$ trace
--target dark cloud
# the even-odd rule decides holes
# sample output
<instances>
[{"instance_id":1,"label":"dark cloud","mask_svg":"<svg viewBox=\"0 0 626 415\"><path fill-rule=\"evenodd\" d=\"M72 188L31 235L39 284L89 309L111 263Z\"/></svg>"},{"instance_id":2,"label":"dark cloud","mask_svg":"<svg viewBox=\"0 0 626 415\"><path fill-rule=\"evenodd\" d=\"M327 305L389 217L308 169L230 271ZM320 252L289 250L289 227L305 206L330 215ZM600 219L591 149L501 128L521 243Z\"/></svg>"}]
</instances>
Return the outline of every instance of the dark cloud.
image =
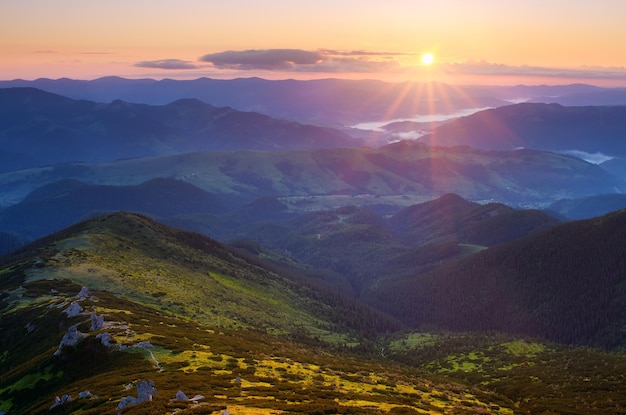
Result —
<instances>
[{"instance_id":1,"label":"dark cloud","mask_svg":"<svg viewBox=\"0 0 626 415\"><path fill-rule=\"evenodd\" d=\"M133 65L137 67L150 68L162 69L171 70L180 70L197 69L199 66L189 61L177 59L162 59L164 60L145 61L139 62Z\"/></svg>"},{"instance_id":2,"label":"dark cloud","mask_svg":"<svg viewBox=\"0 0 626 415\"><path fill-rule=\"evenodd\" d=\"M324 72L331 73L354 72L375 72L386 71L399 68L393 58L396 54L389 52L341 51L322 49L315 51L310 51L298 49L268 49L261 50L228 51L204 55L199 60L210 63L218 69L254 70L275 70L297 72Z\"/></svg>"}]
</instances>

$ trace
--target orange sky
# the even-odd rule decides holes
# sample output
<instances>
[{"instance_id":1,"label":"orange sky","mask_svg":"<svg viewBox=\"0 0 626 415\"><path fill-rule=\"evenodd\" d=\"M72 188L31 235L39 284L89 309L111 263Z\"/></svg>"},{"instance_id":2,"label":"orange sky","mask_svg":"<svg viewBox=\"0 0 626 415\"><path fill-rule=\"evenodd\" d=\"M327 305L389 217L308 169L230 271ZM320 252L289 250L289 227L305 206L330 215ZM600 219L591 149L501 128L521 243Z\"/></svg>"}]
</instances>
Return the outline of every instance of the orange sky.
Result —
<instances>
[{"instance_id":1,"label":"orange sky","mask_svg":"<svg viewBox=\"0 0 626 415\"><path fill-rule=\"evenodd\" d=\"M0 79L34 79L39 77L91 79L111 75L128 77L173 78L188 79L203 76L222 78L258 76L268 78L315 78L324 77L377 78L389 80L439 80L458 83L563 83L577 80L600 85L626 85L626 1L622 0L541 0L508 1L496 0L323 0L309 1L287 0L180 0L176 1L134 0L87 1L83 0L0 0ZM425 51L435 54L435 63L425 68L420 58Z\"/></svg>"}]
</instances>

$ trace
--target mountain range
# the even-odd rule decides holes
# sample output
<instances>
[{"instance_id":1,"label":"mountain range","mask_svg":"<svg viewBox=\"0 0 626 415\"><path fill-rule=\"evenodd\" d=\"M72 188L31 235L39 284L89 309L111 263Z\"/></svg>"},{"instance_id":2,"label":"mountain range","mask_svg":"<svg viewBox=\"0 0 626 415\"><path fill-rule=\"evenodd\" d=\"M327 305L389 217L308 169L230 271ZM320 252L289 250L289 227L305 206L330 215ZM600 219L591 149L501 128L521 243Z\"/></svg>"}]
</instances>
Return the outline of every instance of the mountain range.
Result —
<instances>
[{"instance_id":1,"label":"mountain range","mask_svg":"<svg viewBox=\"0 0 626 415\"><path fill-rule=\"evenodd\" d=\"M117 159L167 155L197 151L216 150L263 150L346 147L354 144L354 140L345 134L335 130L275 119L258 113L243 112L228 108L220 108L190 99L179 100L167 105L155 106L128 103L118 100L105 104L86 101L78 101L32 88L9 88L0 90L0 141L6 158L19 156L15 163L22 168L30 160L32 166L75 161L93 162L110 161ZM7 165L0 171L8 171L16 166Z\"/></svg>"},{"instance_id":2,"label":"mountain range","mask_svg":"<svg viewBox=\"0 0 626 415\"><path fill-rule=\"evenodd\" d=\"M488 150L510 150L518 148L528 148L566 153L576 151L593 155L597 153L604 154L606 158L617 157L622 158L626 157L626 145L622 139L626 133L626 106L603 106L565 107L558 104L523 103L487 110L455 120L438 127L429 135L419 140L434 145L465 145Z\"/></svg>"},{"instance_id":3,"label":"mountain range","mask_svg":"<svg viewBox=\"0 0 626 415\"><path fill-rule=\"evenodd\" d=\"M0 414L274 414L278 413L402 415L423 413L488 414L626 414L626 334L626 212L622 193L626 188L622 136L626 133L624 107L616 106L565 107L541 97L553 96L560 103L586 96L619 98L621 92L584 85L457 88L449 85L336 80L302 81L230 80L158 81L107 78L91 81L61 80L0 81L0 94ZM392 121L389 129L380 132L352 125L368 121ZM522 97L546 102L508 105Z\"/></svg>"}]
</instances>

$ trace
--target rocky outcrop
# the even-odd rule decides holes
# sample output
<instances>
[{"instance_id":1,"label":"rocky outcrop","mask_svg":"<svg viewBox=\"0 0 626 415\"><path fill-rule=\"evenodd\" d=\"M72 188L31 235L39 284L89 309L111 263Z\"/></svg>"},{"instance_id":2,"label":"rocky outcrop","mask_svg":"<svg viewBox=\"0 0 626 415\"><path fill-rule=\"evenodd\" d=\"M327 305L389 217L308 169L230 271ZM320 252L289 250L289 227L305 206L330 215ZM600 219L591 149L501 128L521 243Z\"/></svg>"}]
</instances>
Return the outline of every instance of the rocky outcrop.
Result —
<instances>
[{"instance_id":1,"label":"rocky outcrop","mask_svg":"<svg viewBox=\"0 0 626 415\"><path fill-rule=\"evenodd\" d=\"M101 333L96 336L96 339L99 339L101 342L101 344L108 348L112 347L112 339L111 335L107 332L104 333Z\"/></svg>"},{"instance_id":2,"label":"rocky outcrop","mask_svg":"<svg viewBox=\"0 0 626 415\"><path fill-rule=\"evenodd\" d=\"M55 351L54 355L59 355L65 346L74 346L81 339L86 336L83 333L79 332L76 325L74 325L69 328L67 333L63 337L58 347L57 351Z\"/></svg>"},{"instance_id":3,"label":"rocky outcrop","mask_svg":"<svg viewBox=\"0 0 626 415\"><path fill-rule=\"evenodd\" d=\"M83 300L87 299L90 295L89 290L87 287L82 287L80 291L77 295L76 297L80 298L79 299L79 300Z\"/></svg>"},{"instance_id":4,"label":"rocky outcrop","mask_svg":"<svg viewBox=\"0 0 626 415\"><path fill-rule=\"evenodd\" d=\"M176 393L176 394L175 398L170 401L189 402L196 403L200 400L204 399L204 395L196 395L192 398L188 398L186 394L180 390Z\"/></svg>"},{"instance_id":5,"label":"rocky outcrop","mask_svg":"<svg viewBox=\"0 0 626 415\"><path fill-rule=\"evenodd\" d=\"M79 393L79 399L84 399L92 397L92 395L89 390L86 390Z\"/></svg>"},{"instance_id":6,"label":"rocky outcrop","mask_svg":"<svg viewBox=\"0 0 626 415\"><path fill-rule=\"evenodd\" d=\"M84 311L84 309L76 302L72 302L69 307L62 311L67 314L68 318L75 317L79 315L80 313Z\"/></svg>"},{"instance_id":7,"label":"rocky outcrop","mask_svg":"<svg viewBox=\"0 0 626 415\"><path fill-rule=\"evenodd\" d=\"M65 394L64 393L61 397L57 396L56 395L55 400L53 404L49 409L53 409L59 406L61 406L67 403L72 401L72 399L71 395Z\"/></svg>"},{"instance_id":8,"label":"rocky outcrop","mask_svg":"<svg viewBox=\"0 0 626 415\"><path fill-rule=\"evenodd\" d=\"M147 401L151 401L156 395L157 391L152 380L140 382L137 386L137 397L129 396L122 398L120 402L117 407L118 410L124 409L124 408L142 403Z\"/></svg>"},{"instance_id":9,"label":"rocky outcrop","mask_svg":"<svg viewBox=\"0 0 626 415\"><path fill-rule=\"evenodd\" d=\"M90 331L95 331L103 328L104 326L104 318L103 316L99 316L95 313L91 313L91 326Z\"/></svg>"}]
</instances>

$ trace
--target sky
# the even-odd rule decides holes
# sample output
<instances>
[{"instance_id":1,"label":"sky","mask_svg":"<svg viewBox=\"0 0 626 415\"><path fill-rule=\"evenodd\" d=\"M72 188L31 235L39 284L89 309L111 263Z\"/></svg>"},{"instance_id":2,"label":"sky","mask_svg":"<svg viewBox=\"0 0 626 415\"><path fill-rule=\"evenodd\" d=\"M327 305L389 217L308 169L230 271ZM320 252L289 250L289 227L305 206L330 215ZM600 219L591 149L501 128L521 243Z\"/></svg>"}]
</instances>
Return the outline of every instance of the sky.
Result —
<instances>
[{"instance_id":1,"label":"sky","mask_svg":"<svg viewBox=\"0 0 626 415\"><path fill-rule=\"evenodd\" d=\"M433 80L458 84L559 84L582 82L604 86L626 86L626 0L435 0L186 0L168 1L146 0L0 0L0 80L72 77L73 79L93 79L105 76L136 78L173 79L259 77L270 79L293 79L334 78L426 81ZM421 58L426 52L433 56L432 64L425 64Z\"/></svg>"}]
</instances>

